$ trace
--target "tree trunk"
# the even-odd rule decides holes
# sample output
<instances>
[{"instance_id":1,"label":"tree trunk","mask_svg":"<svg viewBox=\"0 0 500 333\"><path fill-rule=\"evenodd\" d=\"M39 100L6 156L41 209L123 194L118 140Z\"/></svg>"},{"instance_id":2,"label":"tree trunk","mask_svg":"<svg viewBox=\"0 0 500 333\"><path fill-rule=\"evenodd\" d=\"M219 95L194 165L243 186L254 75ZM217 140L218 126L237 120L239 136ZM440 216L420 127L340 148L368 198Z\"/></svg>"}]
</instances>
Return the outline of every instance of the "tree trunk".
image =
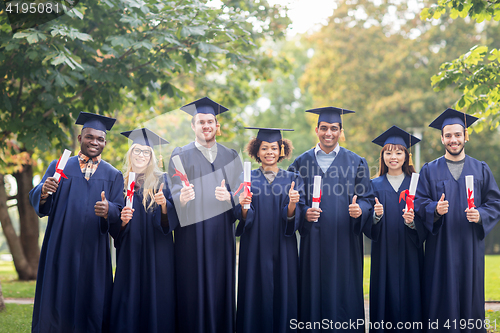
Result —
<instances>
[{"instance_id":1,"label":"tree trunk","mask_svg":"<svg viewBox=\"0 0 500 333\"><path fill-rule=\"evenodd\" d=\"M33 279L36 279L36 273L38 269L38 265L40 253L39 243L39 219L35 211L29 201L29 193L33 187L32 181L33 179L33 170L31 165L23 165L23 168L21 172L15 173L12 175L16 178L18 190L17 197L17 206L19 214L20 226L20 238L22 247L27 260L31 268L35 273Z\"/></svg>"},{"instance_id":2,"label":"tree trunk","mask_svg":"<svg viewBox=\"0 0 500 333\"><path fill-rule=\"evenodd\" d=\"M4 235L6 239L20 280L31 280L36 278L36 270L33 270L25 256L20 240L16 233L9 215L7 207L7 195L5 188L4 175L0 173L0 219Z\"/></svg>"},{"instance_id":3,"label":"tree trunk","mask_svg":"<svg viewBox=\"0 0 500 333\"><path fill-rule=\"evenodd\" d=\"M5 308L5 304L2 292L2 288L1 283L0 281L0 312L2 312Z\"/></svg>"}]
</instances>

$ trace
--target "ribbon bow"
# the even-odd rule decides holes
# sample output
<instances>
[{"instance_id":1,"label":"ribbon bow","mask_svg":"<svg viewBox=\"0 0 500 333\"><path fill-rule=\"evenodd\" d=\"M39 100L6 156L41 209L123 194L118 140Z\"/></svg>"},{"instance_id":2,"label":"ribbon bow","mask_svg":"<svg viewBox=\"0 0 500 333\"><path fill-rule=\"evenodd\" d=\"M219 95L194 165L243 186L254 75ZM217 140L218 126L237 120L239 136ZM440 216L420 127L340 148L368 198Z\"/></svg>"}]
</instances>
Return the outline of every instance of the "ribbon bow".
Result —
<instances>
[{"instance_id":1,"label":"ribbon bow","mask_svg":"<svg viewBox=\"0 0 500 333\"><path fill-rule=\"evenodd\" d=\"M189 187L190 185L186 174L181 173L179 170L175 169L176 172L175 173L172 177L178 176L183 183L184 181L185 186Z\"/></svg>"},{"instance_id":2,"label":"ribbon bow","mask_svg":"<svg viewBox=\"0 0 500 333\"><path fill-rule=\"evenodd\" d=\"M58 161L56 165L56 170L55 172L60 175L60 177L67 179L69 178L64 174L63 169L60 169L59 166L62 156L61 156Z\"/></svg>"},{"instance_id":3,"label":"ribbon bow","mask_svg":"<svg viewBox=\"0 0 500 333\"><path fill-rule=\"evenodd\" d=\"M133 201L132 200L134 193L135 181L132 181L130 185L130 189L127 189L127 193L126 196L128 197L129 201Z\"/></svg>"},{"instance_id":4,"label":"ribbon bow","mask_svg":"<svg viewBox=\"0 0 500 333\"><path fill-rule=\"evenodd\" d=\"M244 182L240 184L240 185L234 194L234 197L243 187L244 189L244 195L246 196L250 196L251 194L250 188L251 184L251 182Z\"/></svg>"},{"instance_id":5,"label":"ribbon bow","mask_svg":"<svg viewBox=\"0 0 500 333\"><path fill-rule=\"evenodd\" d=\"M322 192L321 190L320 193L319 197L315 198L313 196L312 201L313 202L321 203L319 202L321 202Z\"/></svg>"},{"instance_id":6,"label":"ribbon bow","mask_svg":"<svg viewBox=\"0 0 500 333\"><path fill-rule=\"evenodd\" d=\"M468 205L468 209L471 209L475 207L474 202L474 198L472 197L473 191L471 189L467 189L468 196L467 199Z\"/></svg>"},{"instance_id":7,"label":"ribbon bow","mask_svg":"<svg viewBox=\"0 0 500 333\"><path fill-rule=\"evenodd\" d=\"M414 209L414 201L415 195L410 195L408 190L409 189L405 190L400 193L399 202L401 202L401 200L405 200L407 208L409 212L410 209ZM405 199L405 195L406 195L406 199Z\"/></svg>"}]
</instances>

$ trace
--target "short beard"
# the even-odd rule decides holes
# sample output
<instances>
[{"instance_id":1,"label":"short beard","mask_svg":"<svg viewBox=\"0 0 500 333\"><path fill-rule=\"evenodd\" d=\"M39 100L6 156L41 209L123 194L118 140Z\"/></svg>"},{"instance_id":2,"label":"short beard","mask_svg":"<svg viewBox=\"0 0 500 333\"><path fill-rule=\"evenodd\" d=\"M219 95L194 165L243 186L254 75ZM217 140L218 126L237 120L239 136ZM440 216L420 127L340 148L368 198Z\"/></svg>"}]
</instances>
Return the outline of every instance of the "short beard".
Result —
<instances>
[{"instance_id":1,"label":"short beard","mask_svg":"<svg viewBox=\"0 0 500 333\"><path fill-rule=\"evenodd\" d=\"M455 153L451 151L446 147L446 151L451 155L453 156L457 156L461 154L464 148L464 147L463 145L459 151Z\"/></svg>"}]
</instances>

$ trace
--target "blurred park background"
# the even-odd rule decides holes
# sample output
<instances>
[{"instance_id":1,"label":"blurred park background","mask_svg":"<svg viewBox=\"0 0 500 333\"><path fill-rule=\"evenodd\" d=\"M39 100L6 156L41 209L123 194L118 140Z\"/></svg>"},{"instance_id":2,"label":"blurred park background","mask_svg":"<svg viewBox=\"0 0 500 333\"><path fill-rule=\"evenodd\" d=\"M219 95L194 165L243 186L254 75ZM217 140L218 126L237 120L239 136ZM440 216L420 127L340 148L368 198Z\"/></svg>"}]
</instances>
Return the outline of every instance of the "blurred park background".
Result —
<instances>
[{"instance_id":1,"label":"blurred park background","mask_svg":"<svg viewBox=\"0 0 500 333\"><path fill-rule=\"evenodd\" d=\"M28 193L39 181L50 161L59 157L65 148L77 154L80 148L76 139L81 128L73 123L81 110L118 118L116 124L108 134L103 158L121 170L129 143L119 132L146 126L172 143L155 150L157 155L162 155L166 168L172 149L194 140L189 116L178 110L180 106L207 95L231 110L220 116L222 135L217 141L240 151L243 160L250 160L243 149L255 131L245 131L244 126L291 128L296 131L284 134L295 146L292 158L279 163L285 170L293 159L317 143L314 129L317 117L305 114L304 110L316 107L335 106L357 111L343 118L346 140L343 146L366 158L372 177L378 172L379 148L370 141L393 124L423 138L412 151L416 168L444 154L439 132L427 126L445 108L452 107L480 117L465 147L466 153L487 163L500 182L500 155L498 69L500 54L495 47L500 45L500 10L486 0L427 1L373 0L235 0L213 1L181 0L164 1L144 0L85 0L62 16L45 24L26 29L11 26L4 8L0 7L0 219L0 259L13 259L17 280L34 280L47 219L38 219L28 201ZM486 238L486 254L500 255L500 229L498 225ZM500 291L500 274L497 270L492 279Z\"/></svg>"}]
</instances>

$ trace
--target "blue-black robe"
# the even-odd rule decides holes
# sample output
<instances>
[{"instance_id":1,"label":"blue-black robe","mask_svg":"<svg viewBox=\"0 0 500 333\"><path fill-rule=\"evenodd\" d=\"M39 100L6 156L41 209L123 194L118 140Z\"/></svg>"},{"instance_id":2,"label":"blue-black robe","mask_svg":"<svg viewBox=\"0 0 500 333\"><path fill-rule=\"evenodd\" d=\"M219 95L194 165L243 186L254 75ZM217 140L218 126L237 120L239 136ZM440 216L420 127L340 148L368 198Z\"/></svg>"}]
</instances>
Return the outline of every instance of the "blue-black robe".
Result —
<instances>
[{"instance_id":1,"label":"blue-black robe","mask_svg":"<svg viewBox=\"0 0 500 333\"><path fill-rule=\"evenodd\" d=\"M375 196L384 207L384 214L376 225L371 224L369 231L365 233L371 240L370 307L370 332L383 332L390 326L395 330L400 322L405 332L421 332L422 328L418 323L424 324L422 320L421 291L421 282L424 256L423 245L425 238L425 233L422 227L417 225L418 229L412 229L405 225L402 215L405 208L405 200L399 202L400 192L409 189L411 177L406 175L398 191L394 191L385 174L372 180Z\"/></svg>"},{"instance_id":2,"label":"blue-black robe","mask_svg":"<svg viewBox=\"0 0 500 333\"><path fill-rule=\"evenodd\" d=\"M224 178L228 191L235 191L239 184L239 178L242 172L242 163L236 151L217 144L217 156L213 163L209 162L195 146L193 142L185 146L174 149L172 156L179 155L190 183L194 184L195 198L187 203L185 207L181 207L179 197L183 185L179 177L174 176L176 172L171 159L169 167L169 174L172 182L171 191L181 226L174 231L175 242L174 246L176 283L177 289L178 332L187 333L195 332L206 333L233 333L235 317L235 244L234 223L236 219L233 212L234 200L230 203L218 201L215 197L215 189Z\"/></svg>"},{"instance_id":3,"label":"blue-black robe","mask_svg":"<svg viewBox=\"0 0 500 333\"><path fill-rule=\"evenodd\" d=\"M109 314L112 286L112 271L108 232L116 235L121 225L114 222L120 217L120 211L123 206L123 174L102 159L95 172L87 182L80 168L78 157L74 156L69 159L64 171L68 179L61 178L58 189L44 204L40 206L40 197L43 184L47 178L53 176L57 160L50 164L41 182L30 193L30 201L39 217L48 216L48 223L43 241L38 270L32 325L32 332L80 332L85 333L107 331L109 324ZM104 191L109 205L108 220L95 215L94 204L101 200L101 191Z\"/></svg>"},{"instance_id":4,"label":"blue-black robe","mask_svg":"<svg viewBox=\"0 0 500 333\"><path fill-rule=\"evenodd\" d=\"M479 329L476 320L485 320L484 297L484 253L485 249L484 238L492 229L500 218L500 192L491 171L486 163L474 159L466 155L462 172L458 180L453 179L444 156L422 166L415 201L415 210L422 220L422 224L429 232L426 240L424 266L423 291L424 321L438 322L438 331L485 332L485 328ZM481 216L481 224L471 223L467 220L465 210L468 206L465 179L466 175L474 175L474 203ZM437 203L443 193L449 204L448 212L434 223L434 214ZM460 319L473 322L472 329L460 330ZM435 328L427 331L436 332ZM445 326L448 322L449 330Z\"/></svg>"},{"instance_id":5,"label":"blue-black robe","mask_svg":"<svg viewBox=\"0 0 500 333\"><path fill-rule=\"evenodd\" d=\"M131 332L174 332L176 320L175 305L174 256L174 249L172 231L179 224L165 174L163 192L167 202L168 226L162 226L162 220L161 206L155 204L146 212L143 203L143 187L135 191L133 203L133 217L119 235L115 242L118 252L111 306L111 332Z\"/></svg>"},{"instance_id":6,"label":"blue-black robe","mask_svg":"<svg viewBox=\"0 0 500 333\"><path fill-rule=\"evenodd\" d=\"M241 205L235 206L235 213L240 221L236 231L236 236L241 236L240 241L238 279L238 292L236 332L241 333L267 333L294 332L290 327L290 319L297 319L298 305L298 255L297 240L295 232L298 228L301 214L305 204L302 179L296 174L280 169L271 185L267 180L260 169L252 170L251 181L252 202L245 221L241 217ZM289 200L288 194L292 181L296 181L294 187L301 195L300 201L296 204L295 217L289 220L287 216Z\"/></svg>"},{"instance_id":7,"label":"blue-black robe","mask_svg":"<svg viewBox=\"0 0 500 333\"><path fill-rule=\"evenodd\" d=\"M365 319L363 289L363 230L367 223L371 223L371 215L373 211L374 197L370 181L369 169L365 159L340 146L340 151L325 174L316 161L314 149L307 151L301 155L290 165L289 170L299 172L304 182L306 197L306 210L312 206L312 194L315 174L322 176L322 194L320 206L322 211L318 222L308 222L303 214L299 231L301 235L299 258L300 265L299 274L299 321L304 322L317 322L328 321L327 325L316 327L323 328L364 332ZM354 194L358 195L357 202L362 210L362 215L356 219L350 217L349 208Z\"/></svg>"}]
</instances>

